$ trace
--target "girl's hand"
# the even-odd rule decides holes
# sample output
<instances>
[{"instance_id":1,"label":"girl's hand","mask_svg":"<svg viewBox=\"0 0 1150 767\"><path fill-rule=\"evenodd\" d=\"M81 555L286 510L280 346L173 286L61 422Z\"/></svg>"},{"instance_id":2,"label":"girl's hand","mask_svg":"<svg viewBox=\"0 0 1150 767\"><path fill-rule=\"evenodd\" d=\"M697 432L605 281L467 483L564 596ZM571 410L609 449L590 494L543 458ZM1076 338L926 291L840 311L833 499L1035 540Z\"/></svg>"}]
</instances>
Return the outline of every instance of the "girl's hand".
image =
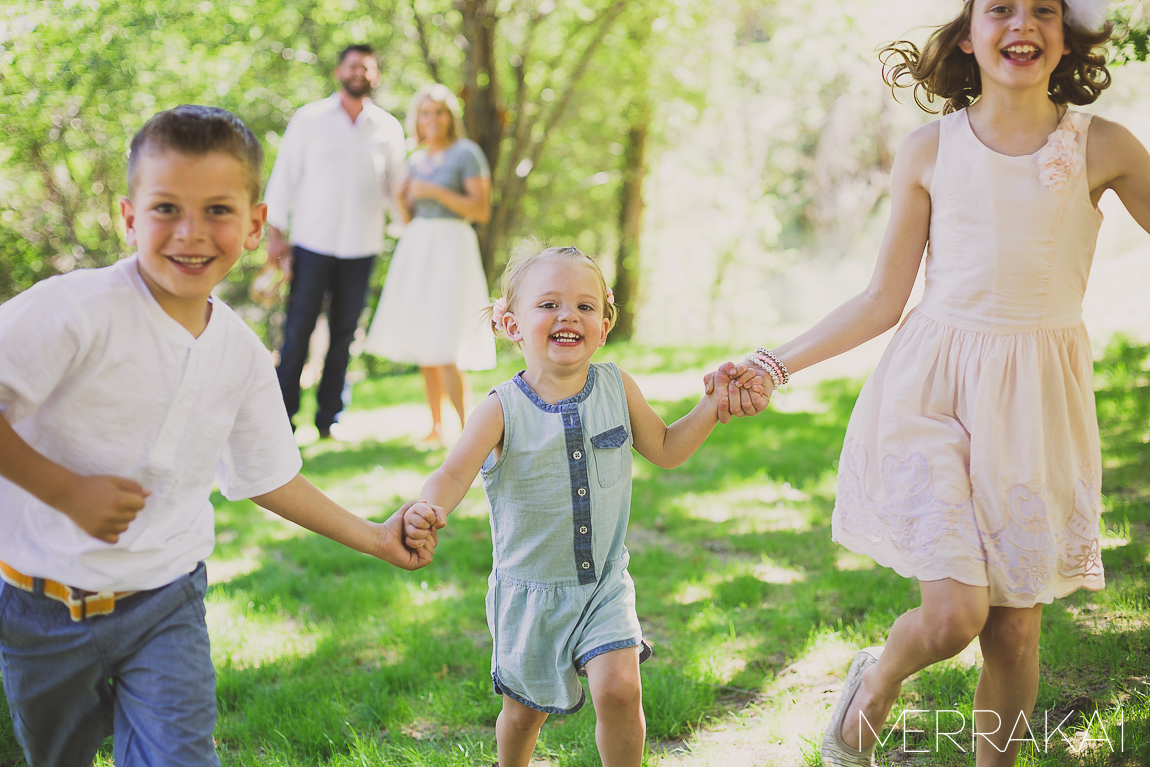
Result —
<instances>
[{"instance_id":1,"label":"girl's hand","mask_svg":"<svg viewBox=\"0 0 1150 767\"><path fill-rule=\"evenodd\" d=\"M408 505L404 514L404 542L407 547L414 550L426 546L428 542L433 540L437 541L437 531L446 526L446 514L443 508L420 501ZM436 543L432 542L430 547L434 548Z\"/></svg>"}]
</instances>

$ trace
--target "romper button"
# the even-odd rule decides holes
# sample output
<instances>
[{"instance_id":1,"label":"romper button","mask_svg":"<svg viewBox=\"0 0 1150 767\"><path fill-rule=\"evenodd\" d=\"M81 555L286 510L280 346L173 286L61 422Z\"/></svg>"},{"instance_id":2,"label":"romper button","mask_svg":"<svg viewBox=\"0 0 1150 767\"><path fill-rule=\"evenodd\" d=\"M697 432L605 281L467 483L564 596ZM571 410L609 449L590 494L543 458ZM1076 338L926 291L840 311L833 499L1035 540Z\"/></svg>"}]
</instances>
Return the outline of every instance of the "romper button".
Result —
<instances>
[{"instance_id":1,"label":"romper button","mask_svg":"<svg viewBox=\"0 0 1150 767\"><path fill-rule=\"evenodd\" d=\"M582 568L586 570L587 568L588 570L590 566L588 562L583 562L582 564Z\"/></svg>"},{"instance_id":2,"label":"romper button","mask_svg":"<svg viewBox=\"0 0 1150 767\"><path fill-rule=\"evenodd\" d=\"M577 460L581 459L582 455L582 451L576 451L573 453L573 457L576 461Z\"/></svg>"},{"instance_id":3,"label":"romper button","mask_svg":"<svg viewBox=\"0 0 1150 767\"><path fill-rule=\"evenodd\" d=\"M579 530L580 534L586 534L587 532L587 527L585 526L581 526Z\"/></svg>"},{"instance_id":4,"label":"romper button","mask_svg":"<svg viewBox=\"0 0 1150 767\"><path fill-rule=\"evenodd\" d=\"M586 492L586 488L579 488L577 492L579 496L585 496L587 491Z\"/></svg>"}]
</instances>

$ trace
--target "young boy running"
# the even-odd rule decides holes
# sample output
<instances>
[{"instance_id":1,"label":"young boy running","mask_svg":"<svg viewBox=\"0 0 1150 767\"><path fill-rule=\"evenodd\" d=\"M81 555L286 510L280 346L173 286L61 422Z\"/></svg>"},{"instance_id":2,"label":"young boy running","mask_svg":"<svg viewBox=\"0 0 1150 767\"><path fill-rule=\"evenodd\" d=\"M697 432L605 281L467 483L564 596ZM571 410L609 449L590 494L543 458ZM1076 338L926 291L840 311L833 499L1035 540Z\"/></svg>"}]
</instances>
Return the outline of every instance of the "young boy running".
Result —
<instances>
[{"instance_id":1,"label":"young boy running","mask_svg":"<svg viewBox=\"0 0 1150 767\"><path fill-rule=\"evenodd\" d=\"M214 480L228 499L248 498L291 522L408 570L424 566L431 554L403 547L401 510L382 524L369 523L335 504L299 474L301 465L270 357L255 334L226 305L209 295L245 251L258 247L267 213L259 198L263 156L258 140L237 117L222 109L186 105L153 116L133 139L128 167L129 197L120 202L133 255L107 268L77 271L43 281L0 307L0 537L0 668L16 734L31 767L88 766L106 735L113 734L116 765L217 765L212 736L216 718L215 679L204 616L205 560L214 547L214 522L209 497Z\"/></svg>"}]
</instances>

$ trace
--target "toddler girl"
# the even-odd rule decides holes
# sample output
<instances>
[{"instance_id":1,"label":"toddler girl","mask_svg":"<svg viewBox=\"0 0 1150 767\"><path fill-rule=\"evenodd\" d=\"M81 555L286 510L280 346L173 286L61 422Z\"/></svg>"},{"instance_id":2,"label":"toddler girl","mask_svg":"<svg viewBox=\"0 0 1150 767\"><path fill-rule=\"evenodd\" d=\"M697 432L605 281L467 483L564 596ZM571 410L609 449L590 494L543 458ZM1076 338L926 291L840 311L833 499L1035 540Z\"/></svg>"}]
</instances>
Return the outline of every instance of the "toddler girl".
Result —
<instances>
[{"instance_id":1,"label":"toddler girl","mask_svg":"<svg viewBox=\"0 0 1150 767\"><path fill-rule=\"evenodd\" d=\"M719 394L706 397L687 415L668 428L648 404L633 379L612 363L592 364L591 357L604 342L617 312L596 262L573 247L552 248L513 259L503 276L503 296L492 309L493 329L521 346L527 369L499 386L476 408L455 448L423 488L422 499L407 516L408 546L419 547L430 534L426 504L453 511L481 471L491 511L494 567L488 582L487 617L493 640L492 679L504 705L496 726L500 767L527 767L541 726L549 713L570 714L585 703L578 677L587 675L597 715L597 742L604 767L638 767L642 758L645 732L639 666L652 652L641 636L625 540L631 493L631 447L663 469L677 467L696 451L716 424Z\"/></svg>"},{"instance_id":2,"label":"toddler girl","mask_svg":"<svg viewBox=\"0 0 1150 767\"><path fill-rule=\"evenodd\" d=\"M906 41L886 47L889 84L912 78L919 104L942 97L946 116L911 133L902 144L892 173L892 216L870 287L800 337L772 351L752 354L746 375L766 371L781 383L793 372L857 346L898 323L927 245L925 296L907 316L859 397L845 437L832 525L834 540L920 582L921 606L902 615L890 630L885 648L868 648L856 656L822 742L823 765L871 765L874 743L906 677L957 653L978 636L984 661L974 698L978 767L1014 764L1037 696L1041 606L1080 588L1102 589L1104 578L1099 546L1101 456L1093 393L1092 353L1080 310L1101 217L1097 200L1112 188L1142 227L1150 231L1150 155L1128 130L1066 107L1093 103L1110 81L1099 46L1107 40L1106 3L1090 0L971 0L954 20L934 32L921 52ZM739 399L730 399L735 415L748 412Z\"/></svg>"}]
</instances>

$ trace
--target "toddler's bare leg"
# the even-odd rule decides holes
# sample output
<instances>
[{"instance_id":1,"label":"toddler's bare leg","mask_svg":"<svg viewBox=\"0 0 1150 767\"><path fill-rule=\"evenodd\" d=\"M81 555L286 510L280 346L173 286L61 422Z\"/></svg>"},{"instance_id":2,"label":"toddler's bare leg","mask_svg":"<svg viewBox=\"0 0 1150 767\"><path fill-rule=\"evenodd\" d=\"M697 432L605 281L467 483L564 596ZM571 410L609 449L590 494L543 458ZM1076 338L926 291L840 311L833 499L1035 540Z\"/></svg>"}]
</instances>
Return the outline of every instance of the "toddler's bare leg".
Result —
<instances>
[{"instance_id":1,"label":"toddler's bare leg","mask_svg":"<svg viewBox=\"0 0 1150 767\"><path fill-rule=\"evenodd\" d=\"M528 767L540 730L548 715L519 703L504 694L503 699L503 708L496 722L497 748L499 767Z\"/></svg>"},{"instance_id":2,"label":"toddler's bare leg","mask_svg":"<svg viewBox=\"0 0 1150 767\"><path fill-rule=\"evenodd\" d=\"M596 738L603 767L639 767L643 755L646 730L642 702L638 646L606 652L592 659L585 666L590 684L591 694L597 717Z\"/></svg>"},{"instance_id":3,"label":"toddler's bare leg","mask_svg":"<svg viewBox=\"0 0 1150 767\"><path fill-rule=\"evenodd\" d=\"M976 720L979 732L996 734L978 738L976 748L976 764L980 767L1008 767L1014 765L1022 745L1021 739L1008 743L1008 739L1028 738L1038 733L1027 733L1025 723L1019 721L1020 711L1025 720L1029 720L1036 702L1039 676L1038 655L1042 605L1021 609L999 607L991 607L987 623L978 637L984 660L974 699L974 708L998 714L978 714Z\"/></svg>"},{"instance_id":4,"label":"toddler's bare leg","mask_svg":"<svg viewBox=\"0 0 1150 767\"><path fill-rule=\"evenodd\" d=\"M921 606L905 613L897 619L891 629L879 661L864 672L862 682L844 715L841 733L844 742L853 748L867 748L875 742L906 677L936 662L952 657L962 651L983 630L989 609L987 588L971 586L949 579L920 582ZM863 716L860 733L860 710Z\"/></svg>"}]
</instances>

